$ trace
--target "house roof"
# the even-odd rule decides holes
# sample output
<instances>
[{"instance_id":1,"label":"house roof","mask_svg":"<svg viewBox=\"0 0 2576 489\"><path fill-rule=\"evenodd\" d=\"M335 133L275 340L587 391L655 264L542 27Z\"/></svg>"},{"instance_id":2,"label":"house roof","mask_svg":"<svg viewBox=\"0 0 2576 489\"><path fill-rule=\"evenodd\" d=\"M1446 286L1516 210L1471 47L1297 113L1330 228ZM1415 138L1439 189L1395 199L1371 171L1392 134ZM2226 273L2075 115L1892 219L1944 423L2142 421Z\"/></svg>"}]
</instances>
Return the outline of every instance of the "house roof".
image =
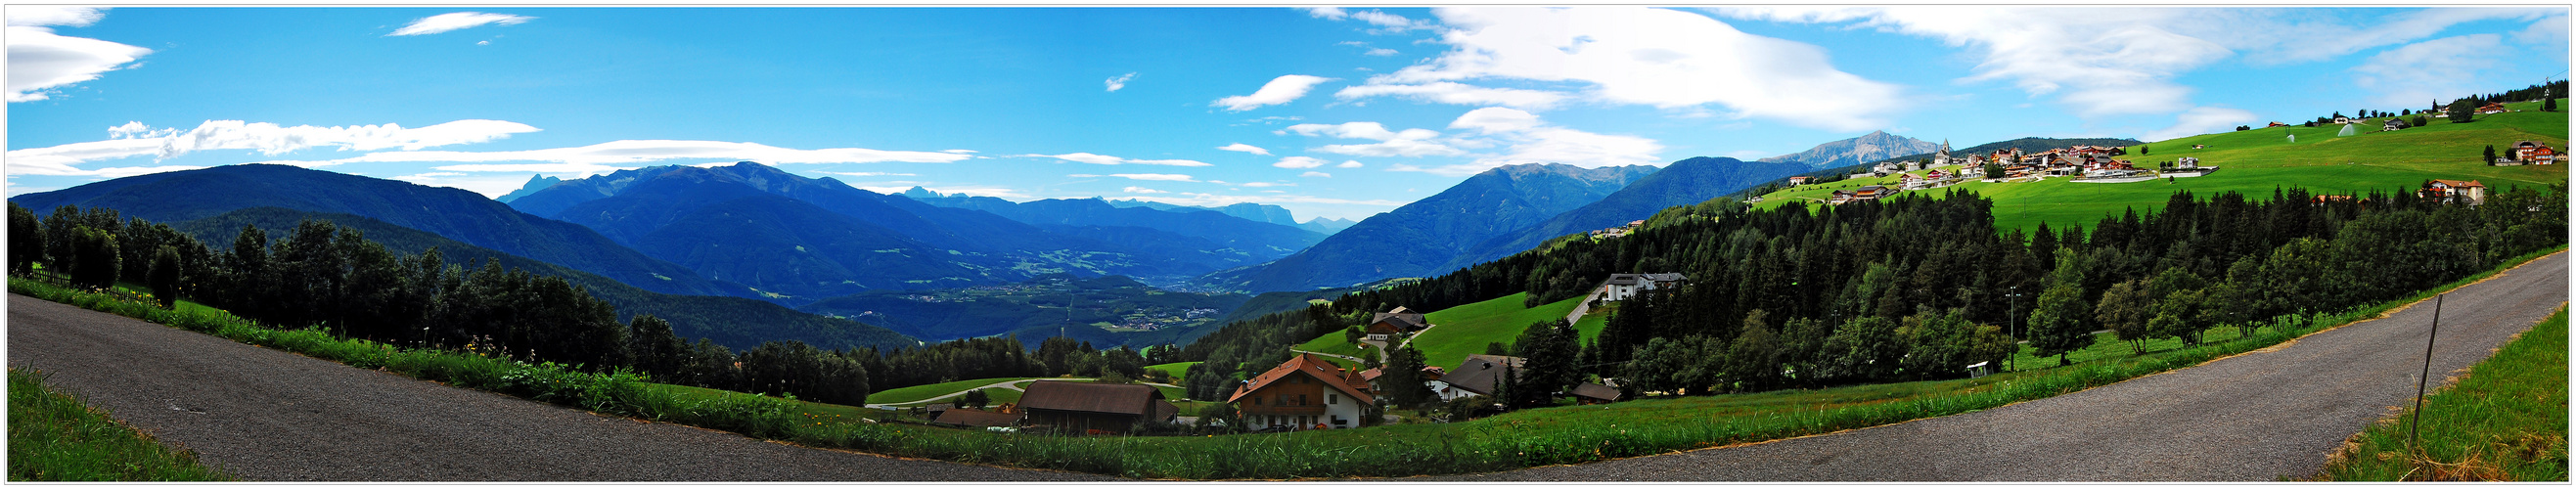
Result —
<instances>
[{"instance_id":1,"label":"house roof","mask_svg":"<svg viewBox=\"0 0 2576 489\"><path fill-rule=\"evenodd\" d=\"M1152 386L1137 384L1114 384L1041 380L1031 384L1022 396L1019 405L1023 409L1040 409L1140 415L1145 415L1150 401L1163 398L1161 392Z\"/></svg>"},{"instance_id":2,"label":"house roof","mask_svg":"<svg viewBox=\"0 0 2576 489\"><path fill-rule=\"evenodd\" d=\"M1348 372L1311 354L1303 353L1255 377L1227 398L1227 402L1235 402L1243 397L1286 379L1301 375L1314 379L1362 402L1372 402L1374 398L1360 389L1366 384L1356 373Z\"/></svg>"},{"instance_id":3,"label":"house roof","mask_svg":"<svg viewBox=\"0 0 2576 489\"><path fill-rule=\"evenodd\" d=\"M1617 401L1623 394L1616 389L1605 385L1587 382L1577 385L1571 394L1580 397L1608 401Z\"/></svg>"},{"instance_id":4,"label":"house roof","mask_svg":"<svg viewBox=\"0 0 2576 489\"><path fill-rule=\"evenodd\" d=\"M951 409L942 412L934 418L934 422L952 424L981 427L998 426L1004 426L1016 423L1025 415L1021 413L1001 413L971 409Z\"/></svg>"},{"instance_id":5,"label":"house roof","mask_svg":"<svg viewBox=\"0 0 2576 489\"><path fill-rule=\"evenodd\" d=\"M1641 275L1643 279L1660 282L1678 281L1687 280L1683 274L1679 273L1650 273Z\"/></svg>"},{"instance_id":6,"label":"house roof","mask_svg":"<svg viewBox=\"0 0 2576 489\"><path fill-rule=\"evenodd\" d=\"M1423 314L1413 313L1377 313L1369 324L1390 323L1394 326L1408 330L1414 330L1424 328Z\"/></svg>"},{"instance_id":7,"label":"house roof","mask_svg":"<svg viewBox=\"0 0 2576 489\"><path fill-rule=\"evenodd\" d=\"M1441 380L1455 387L1482 395L1492 395L1498 382L1501 378L1506 366L1515 369L1525 368L1524 358L1493 355L1470 355L1459 367L1450 371Z\"/></svg>"},{"instance_id":8,"label":"house roof","mask_svg":"<svg viewBox=\"0 0 2576 489\"><path fill-rule=\"evenodd\" d=\"M2432 179L2427 182L2427 186L2438 184L2445 187L2456 188L2483 187L2481 183L2475 180L2469 180L2465 181L2459 180Z\"/></svg>"}]
</instances>

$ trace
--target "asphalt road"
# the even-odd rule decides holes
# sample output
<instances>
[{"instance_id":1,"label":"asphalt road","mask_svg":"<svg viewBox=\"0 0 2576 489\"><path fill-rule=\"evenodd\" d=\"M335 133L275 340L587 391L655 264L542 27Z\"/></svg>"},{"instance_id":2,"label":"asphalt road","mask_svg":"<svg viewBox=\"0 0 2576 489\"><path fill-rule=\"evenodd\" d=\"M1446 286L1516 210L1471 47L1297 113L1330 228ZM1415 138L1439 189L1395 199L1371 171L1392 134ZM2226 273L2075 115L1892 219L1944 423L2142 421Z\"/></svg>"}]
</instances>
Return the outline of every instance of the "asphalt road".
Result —
<instances>
[{"instance_id":1,"label":"asphalt road","mask_svg":"<svg viewBox=\"0 0 2576 489\"><path fill-rule=\"evenodd\" d=\"M2376 419L2411 405L2423 368L2434 303L2428 300L2385 317L2314 334L2282 347L2085 391L1978 412L1771 443L1441 479L1488 480L1670 481L2266 481L2313 476L2342 441ZM2451 293L2444 301L2431 367L2436 382L2491 355L2495 349L2568 301L2568 255L2560 252Z\"/></svg>"},{"instance_id":2,"label":"asphalt road","mask_svg":"<svg viewBox=\"0 0 2576 489\"><path fill-rule=\"evenodd\" d=\"M202 461L249 480L282 481L1031 481L1106 480L1102 476L901 459L764 442L724 432L605 416L372 371L13 294L8 299L8 365L47 371L53 384L168 442L198 451Z\"/></svg>"}]
</instances>

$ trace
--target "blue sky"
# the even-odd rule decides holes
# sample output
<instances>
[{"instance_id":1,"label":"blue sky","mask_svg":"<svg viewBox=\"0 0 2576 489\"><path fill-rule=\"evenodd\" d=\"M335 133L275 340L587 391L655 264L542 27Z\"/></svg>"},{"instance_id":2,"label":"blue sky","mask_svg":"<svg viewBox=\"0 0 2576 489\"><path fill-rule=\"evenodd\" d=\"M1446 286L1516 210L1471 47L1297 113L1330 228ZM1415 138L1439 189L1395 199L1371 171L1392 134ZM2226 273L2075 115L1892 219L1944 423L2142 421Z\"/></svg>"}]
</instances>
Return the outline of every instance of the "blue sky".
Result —
<instances>
[{"instance_id":1,"label":"blue sky","mask_svg":"<svg viewBox=\"0 0 2576 489\"><path fill-rule=\"evenodd\" d=\"M642 166L757 161L886 193L913 186L1018 200L1102 196L1210 206L1249 202L1285 205L1300 217L1362 218L1438 192L1478 171L1502 164L1556 162L1590 167L1663 163L1696 156L1770 157L1877 130L1964 146L2029 136L2162 139L2344 112L2424 108L2459 96L2515 89L2568 76L2568 8L2139 8L2004 6L1782 7L1692 9L1629 7L1525 8L69 8L7 6L7 194L50 190L126 175L266 161L501 195L537 174L568 178Z\"/></svg>"}]
</instances>

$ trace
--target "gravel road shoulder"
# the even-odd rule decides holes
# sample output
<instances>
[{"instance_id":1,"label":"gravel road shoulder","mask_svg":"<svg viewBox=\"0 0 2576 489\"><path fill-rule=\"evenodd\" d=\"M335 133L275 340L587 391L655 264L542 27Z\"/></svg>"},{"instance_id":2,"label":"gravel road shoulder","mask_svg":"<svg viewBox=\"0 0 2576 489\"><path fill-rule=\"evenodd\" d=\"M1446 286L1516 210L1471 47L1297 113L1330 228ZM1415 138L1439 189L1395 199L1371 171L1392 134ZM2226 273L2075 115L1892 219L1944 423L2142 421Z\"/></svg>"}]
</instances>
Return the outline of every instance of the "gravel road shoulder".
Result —
<instances>
[{"instance_id":1,"label":"gravel road shoulder","mask_svg":"<svg viewBox=\"0 0 2576 489\"><path fill-rule=\"evenodd\" d=\"M731 433L605 416L338 364L11 293L8 304L8 365L47 371L53 384L170 443L197 451L204 462L250 480L307 481L1055 481L1109 479L1095 475L901 459L759 441Z\"/></svg>"}]
</instances>

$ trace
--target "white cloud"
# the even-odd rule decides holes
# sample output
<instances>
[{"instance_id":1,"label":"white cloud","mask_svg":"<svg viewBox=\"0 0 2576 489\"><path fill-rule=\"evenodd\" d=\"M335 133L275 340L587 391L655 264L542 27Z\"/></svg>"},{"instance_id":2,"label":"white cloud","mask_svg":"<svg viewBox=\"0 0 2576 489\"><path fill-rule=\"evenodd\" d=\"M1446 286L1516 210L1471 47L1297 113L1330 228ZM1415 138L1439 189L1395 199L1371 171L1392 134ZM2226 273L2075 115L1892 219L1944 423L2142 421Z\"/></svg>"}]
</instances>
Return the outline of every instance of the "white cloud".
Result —
<instances>
[{"instance_id":1,"label":"white cloud","mask_svg":"<svg viewBox=\"0 0 2576 489\"><path fill-rule=\"evenodd\" d=\"M95 8L10 5L4 8L8 23L5 29L7 65L6 101L14 103L49 99L61 87L97 79L105 72L133 67L136 60L152 52L148 49L103 40L57 35L48 26L82 27L96 22L104 17L104 9Z\"/></svg>"},{"instance_id":2,"label":"white cloud","mask_svg":"<svg viewBox=\"0 0 2576 489\"><path fill-rule=\"evenodd\" d=\"M1122 89L1131 80L1137 76L1137 72L1131 72L1126 74L1106 79L1104 83L1108 92L1114 92Z\"/></svg>"},{"instance_id":3,"label":"white cloud","mask_svg":"<svg viewBox=\"0 0 2576 489\"><path fill-rule=\"evenodd\" d=\"M1488 107L1463 114L1449 126L1454 129L1471 129L1490 141L1477 141L1482 146L1507 146L1501 154L1479 155L1469 163L1424 168L1408 165L1394 165L1388 171L1412 171L1447 176L1471 175L1491 168L1513 164L1558 163L1587 167L1660 164L1662 160L1657 155L1664 149L1657 141L1643 137L1599 134L1546 124L1533 114L1510 108Z\"/></svg>"},{"instance_id":4,"label":"white cloud","mask_svg":"<svg viewBox=\"0 0 2576 489\"><path fill-rule=\"evenodd\" d=\"M972 154L978 152L974 150L962 149L950 149L948 150L941 150L940 152L946 153L963 154Z\"/></svg>"},{"instance_id":5,"label":"white cloud","mask_svg":"<svg viewBox=\"0 0 2576 489\"><path fill-rule=\"evenodd\" d=\"M1539 126L1541 122L1538 117L1530 113L1518 110L1494 108L1485 108L1471 111L1455 119L1449 127L1453 129L1474 129L1483 134L1493 134L1525 131Z\"/></svg>"},{"instance_id":6,"label":"white cloud","mask_svg":"<svg viewBox=\"0 0 2576 489\"><path fill-rule=\"evenodd\" d=\"M1072 162L1102 165L1111 165L1130 164L1199 167L1213 166L1212 164L1191 160L1174 159L1152 160L1131 159L1088 153L1079 152L1057 155L1035 154L1019 155L1015 157L1028 157L1051 158Z\"/></svg>"},{"instance_id":7,"label":"white cloud","mask_svg":"<svg viewBox=\"0 0 2576 489\"><path fill-rule=\"evenodd\" d=\"M1533 110L1546 110L1555 107L1569 98L1569 94L1539 90L1482 87L1453 82L1442 81L1418 84L1370 84L1346 87L1336 92L1334 97L1345 100L1377 96L1400 96L1419 101L1459 105L1487 106L1498 105Z\"/></svg>"},{"instance_id":8,"label":"white cloud","mask_svg":"<svg viewBox=\"0 0 2576 489\"><path fill-rule=\"evenodd\" d=\"M1327 165L1326 161L1310 157L1302 156L1293 156L1284 158L1277 162L1271 165L1279 168L1300 169L1315 168Z\"/></svg>"},{"instance_id":9,"label":"white cloud","mask_svg":"<svg viewBox=\"0 0 2576 489\"><path fill-rule=\"evenodd\" d=\"M1326 7L1306 9L1312 17L1333 20L1356 19L1378 27L1367 31L1372 34L1398 34L1412 30L1435 29L1437 25L1431 22L1415 20L1377 10L1370 10L1354 12L1338 8Z\"/></svg>"},{"instance_id":10,"label":"white cloud","mask_svg":"<svg viewBox=\"0 0 2576 489\"><path fill-rule=\"evenodd\" d=\"M2177 123L2173 126L2149 132L2143 137L2148 141L2159 141L2182 137L2228 131L2238 125L2261 122L2257 115L2252 112L2240 109L2215 107L2196 107L2177 115Z\"/></svg>"},{"instance_id":11,"label":"white cloud","mask_svg":"<svg viewBox=\"0 0 2576 489\"><path fill-rule=\"evenodd\" d=\"M1319 171L1308 171L1300 175L1301 177L1314 178L1330 178L1331 174Z\"/></svg>"},{"instance_id":12,"label":"white cloud","mask_svg":"<svg viewBox=\"0 0 2576 489\"><path fill-rule=\"evenodd\" d=\"M1266 149L1242 143L1233 143L1226 146L1215 148L1220 150L1241 152L1265 156L1272 154Z\"/></svg>"},{"instance_id":13,"label":"white cloud","mask_svg":"<svg viewBox=\"0 0 2576 489\"><path fill-rule=\"evenodd\" d=\"M1106 176L1124 178L1135 180L1158 181L1191 182L1197 181L1192 176L1180 174L1152 174L1111 174Z\"/></svg>"},{"instance_id":14,"label":"white cloud","mask_svg":"<svg viewBox=\"0 0 2576 489\"><path fill-rule=\"evenodd\" d=\"M1363 54L1370 56L1393 56L1399 54L1396 50L1385 48L1371 48Z\"/></svg>"},{"instance_id":15,"label":"white cloud","mask_svg":"<svg viewBox=\"0 0 2576 489\"><path fill-rule=\"evenodd\" d=\"M526 22L535 18L515 15L474 12L457 12L420 18L386 36L406 36L435 34L487 25L513 25Z\"/></svg>"},{"instance_id":16,"label":"white cloud","mask_svg":"<svg viewBox=\"0 0 2576 489\"><path fill-rule=\"evenodd\" d=\"M1245 187L1261 188L1295 186L1293 183L1275 182L1246 182L1239 185Z\"/></svg>"},{"instance_id":17,"label":"white cloud","mask_svg":"<svg viewBox=\"0 0 2576 489\"><path fill-rule=\"evenodd\" d=\"M1335 168L1360 168L1364 166L1362 163L1350 160L1346 160L1345 162L1335 165Z\"/></svg>"},{"instance_id":18,"label":"white cloud","mask_svg":"<svg viewBox=\"0 0 2576 489\"><path fill-rule=\"evenodd\" d=\"M2246 64L2263 65L2318 61L2367 49L2422 40L2460 23L2499 18L2543 19L2564 8L2433 8L2374 17L2376 24L2361 24L2293 9L2080 8L1981 6L1912 6L1877 8L1816 8L1800 7L1718 8L1729 17L1787 22L1835 23L1857 21L1857 26L1938 39L1952 45L1976 48L1983 59L1965 81L2006 80L2035 98L2054 95L2082 118L2191 111L2191 89L2172 80L2180 75L2239 54Z\"/></svg>"},{"instance_id":19,"label":"white cloud","mask_svg":"<svg viewBox=\"0 0 2576 489\"><path fill-rule=\"evenodd\" d=\"M477 41L475 45L481 46L491 44L487 39L482 41Z\"/></svg>"},{"instance_id":20,"label":"white cloud","mask_svg":"<svg viewBox=\"0 0 2576 489\"><path fill-rule=\"evenodd\" d=\"M1249 110L1263 106L1284 104L1304 96L1314 85L1336 79L1307 75L1285 75L1276 78L1267 83L1250 95L1224 97L1215 101L1212 105L1223 107L1227 110L1239 112Z\"/></svg>"},{"instance_id":21,"label":"white cloud","mask_svg":"<svg viewBox=\"0 0 2576 489\"><path fill-rule=\"evenodd\" d=\"M1290 126L1280 133L1292 132L1309 136L1325 136L1350 139L1372 139L1380 142L1368 144L1330 145L1312 148L1316 151L1359 156L1402 156L1411 157L1464 155L1465 151L1431 140L1441 134L1427 129L1408 129L1400 132L1388 130L1378 122L1351 122L1340 124L1301 124Z\"/></svg>"},{"instance_id":22,"label":"white cloud","mask_svg":"<svg viewBox=\"0 0 2576 489\"><path fill-rule=\"evenodd\" d=\"M270 123L247 123L237 120L207 121L185 133L172 129L155 129L135 121L108 129L110 140L14 150L5 153L12 172L48 172L32 174L85 174L71 166L89 162L151 155L163 160L196 151L226 149L254 150L264 155L275 155L316 147L363 151L390 148L415 149L447 145L485 142L539 129L514 122L490 120L461 120L419 128L404 128L397 124L321 127L306 125L283 127ZM331 163L300 162L319 165Z\"/></svg>"},{"instance_id":23,"label":"white cloud","mask_svg":"<svg viewBox=\"0 0 2576 489\"><path fill-rule=\"evenodd\" d=\"M2495 34L2475 34L2430 40L2387 50L2372 56L2351 69L2356 86L2376 93L2370 103L2391 106L2418 106L2430 100L2446 100L2477 92L2487 78L2480 76L2482 71L2503 67L2507 63L2502 57L2502 36Z\"/></svg>"},{"instance_id":24,"label":"white cloud","mask_svg":"<svg viewBox=\"0 0 2576 489\"><path fill-rule=\"evenodd\" d=\"M1687 12L1636 7L1498 8L1442 8L1434 11L1449 27L1438 40L1452 49L1436 59L1369 79L1368 85L1412 85L1482 79L1509 79L1589 84L1583 95L1600 102L1684 109L1713 103L1734 110L1733 116L1779 120L1798 125L1836 130L1859 130L1882 127L1907 104L1899 87L1833 69L1826 51L1807 44L1747 34L1715 19Z\"/></svg>"},{"instance_id":25,"label":"white cloud","mask_svg":"<svg viewBox=\"0 0 2576 489\"><path fill-rule=\"evenodd\" d=\"M8 5L0 13L5 13L7 26L48 26L85 27L103 19L106 8L93 7Z\"/></svg>"},{"instance_id":26,"label":"white cloud","mask_svg":"<svg viewBox=\"0 0 2576 489\"><path fill-rule=\"evenodd\" d=\"M1122 189L1122 192L1133 194L1161 194L1170 192L1143 187L1131 186Z\"/></svg>"}]
</instances>

